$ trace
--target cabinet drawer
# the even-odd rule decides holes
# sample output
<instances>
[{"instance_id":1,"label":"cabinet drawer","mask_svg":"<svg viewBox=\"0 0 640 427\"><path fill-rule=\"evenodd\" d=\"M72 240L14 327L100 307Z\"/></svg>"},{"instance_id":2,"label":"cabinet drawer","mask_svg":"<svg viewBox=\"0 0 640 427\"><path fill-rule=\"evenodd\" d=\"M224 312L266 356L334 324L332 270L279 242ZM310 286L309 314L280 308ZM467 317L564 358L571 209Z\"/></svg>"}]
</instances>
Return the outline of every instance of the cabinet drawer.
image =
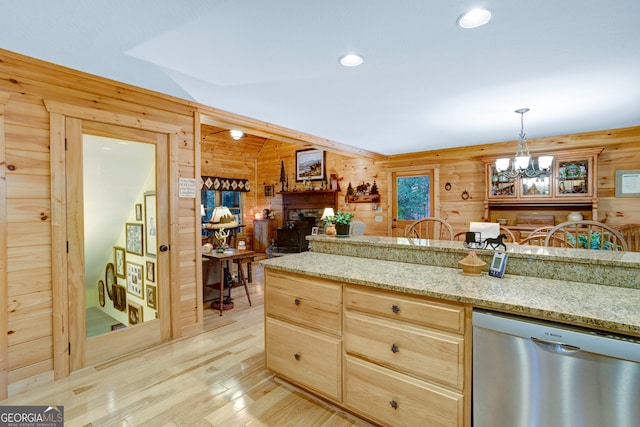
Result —
<instances>
[{"instance_id":1,"label":"cabinet drawer","mask_svg":"<svg viewBox=\"0 0 640 427\"><path fill-rule=\"evenodd\" d=\"M337 283L298 275L290 274L285 275L269 271L265 275L265 312L267 316L273 316L293 321L305 325L340 335L342 331L342 285Z\"/></svg>"},{"instance_id":2,"label":"cabinet drawer","mask_svg":"<svg viewBox=\"0 0 640 427\"><path fill-rule=\"evenodd\" d=\"M288 379L341 402L341 357L342 348L340 339L318 332L312 331L271 318L266 318L266 338L266 367Z\"/></svg>"},{"instance_id":3,"label":"cabinet drawer","mask_svg":"<svg viewBox=\"0 0 640 427\"><path fill-rule=\"evenodd\" d=\"M464 399L461 394L434 385L390 370L347 355L345 359L345 403L348 408L360 413L384 425L395 426L463 426L463 403Z\"/></svg>"},{"instance_id":4,"label":"cabinet drawer","mask_svg":"<svg viewBox=\"0 0 640 427\"><path fill-rule=\"evenodd\" d=\"M462 390L464 383L464 341L462 336L437 331L427 328L348 311L345 315L344 345L347 353L355 354L389 367L400 371Z\"/></svg>"},{"instance_id":5,"label":"cabinet drawer","mask_svg":"<svg viewBox=\"0 0 640 427\"><path fill-rule=\"evenodd\" d=\"M462 334L464 333L465 317L464 307L452 304L435 302L403 294L391 293L359 288L347 287L345 291L345 303L348 309L363 311L369 313L446 330Z\"/></svg>"}]
</instances>

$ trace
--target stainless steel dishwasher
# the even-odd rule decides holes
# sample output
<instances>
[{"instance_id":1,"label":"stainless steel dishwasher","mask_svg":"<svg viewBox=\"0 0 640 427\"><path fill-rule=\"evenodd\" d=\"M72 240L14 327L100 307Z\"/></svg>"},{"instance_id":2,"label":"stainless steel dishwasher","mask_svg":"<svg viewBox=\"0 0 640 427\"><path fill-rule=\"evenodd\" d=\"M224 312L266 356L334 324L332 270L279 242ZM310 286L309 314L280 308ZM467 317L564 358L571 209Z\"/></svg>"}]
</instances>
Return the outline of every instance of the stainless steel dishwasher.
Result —
<instances>
[{"instance_id":1,"label":"stainless steel dishwasher","mask_svg":"<svg viewBox=\"0 0 640 427\"><path fill-rule=\"evenodd\" d=\"M549 322L492 312L476 310L473 314L473 427L640 427L640 339L616 335Z\"/></svg>"}]
</instances>

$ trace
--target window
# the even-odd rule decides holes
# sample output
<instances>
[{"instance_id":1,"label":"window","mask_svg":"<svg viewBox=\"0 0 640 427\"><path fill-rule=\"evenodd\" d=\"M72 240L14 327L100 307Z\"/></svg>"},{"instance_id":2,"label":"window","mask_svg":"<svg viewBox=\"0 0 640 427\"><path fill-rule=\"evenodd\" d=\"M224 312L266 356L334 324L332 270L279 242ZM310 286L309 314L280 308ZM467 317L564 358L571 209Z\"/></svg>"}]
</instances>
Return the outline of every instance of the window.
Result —
<instances>
[{"instance_id":1,"label":"window","mask_svg":"<svg viewBox=\"0 0 640 427\"><path fill-rule=\"evenodd\" d=\"M242 192L238 191L212 190L205 189L201 191L201 202L205 208L205 215L202 219L203 222L208 222L210 219L214 208L218 206L224 206L228 207L231 213L235 216L239 224L242 224Z\"/></svg>"}]
</instances>

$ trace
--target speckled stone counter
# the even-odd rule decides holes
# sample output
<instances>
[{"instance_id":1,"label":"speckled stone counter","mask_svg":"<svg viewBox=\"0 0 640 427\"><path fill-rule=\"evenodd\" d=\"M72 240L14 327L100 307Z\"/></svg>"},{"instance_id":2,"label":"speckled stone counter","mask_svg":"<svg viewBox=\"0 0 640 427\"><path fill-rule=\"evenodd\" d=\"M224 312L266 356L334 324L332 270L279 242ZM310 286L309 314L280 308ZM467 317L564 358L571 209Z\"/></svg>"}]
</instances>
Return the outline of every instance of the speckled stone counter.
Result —
<instances>
[{"instance_id":1,"label":"speckled stone counter","mask_svg":"<svg viewBox=\"0 0 640 427\"><path fill-rule=\"evenodd\" d=\"M517 245L507 244L508 260L506 274L516 274L524 276L575 281L640 289L640 252L618 252ZM338 238L331 236L307 236L314 252L327 253L357 257L454 268L459 268L458 261L464 258L470 250L463 246L463 242L369 236ZM488 271L488 266L493 255L494 250L475 250L482 260L486 262L485 271Z\"/></svg>"},{"instance_id":2,"label":"speckled stone counter","mask_svg":"<svg viewBox=\"0 0 640 427\"><path fill-rule=\"evenodd\" d=\"M360 251L366 251L372 241L379 239L378 247L386 246L389 251L402 242L392 242L393 238L355 239L347 244L339 243L339 247L345 248L350 247L354 254L347 255L316 252L322 239L332 239L328 237L313 238L312 243L314 251L261 261L265 267L277 270L314 276L333 280L466 303L478 307L514 313L587 327L640 336L640 288L601 285L586 281L552 279L512 274L507 274L501 280L484 274L477 276L462 275L461 269L438 265L429 265L425 262L407 262L408 257L417 248L396 252L395 257L404 262L354 255ZM454 265L469 251L457 242L440 242L436 244L431 240L432 249L420 246L422 252L442 252L433 258L442 263L441 258L449 258ZM596 264L613 264L640 273L638 254L601 254L592 261ZM530 247L532 251L538 250L533 260L557 257L553 248L540 248ZM526 252L515 249L510 252L510 264L516 253L526 256ZM565 261L572 258L566 252L559 255ZM582 259L591 257L591 251L585 251ZM415 257L430 255L413 253Z\"/></svg>"}]
</instances>

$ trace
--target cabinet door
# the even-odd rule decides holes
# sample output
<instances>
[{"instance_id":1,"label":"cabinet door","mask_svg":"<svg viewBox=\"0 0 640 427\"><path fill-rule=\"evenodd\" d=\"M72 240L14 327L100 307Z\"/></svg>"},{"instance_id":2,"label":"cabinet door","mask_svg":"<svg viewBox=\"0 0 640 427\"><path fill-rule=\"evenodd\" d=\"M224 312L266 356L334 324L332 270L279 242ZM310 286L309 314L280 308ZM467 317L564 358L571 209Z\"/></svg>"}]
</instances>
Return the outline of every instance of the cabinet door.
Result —
<instances>
[{"instance_id":1,"label":"cabinet door","mask_svg":"<svg viewBox=\"0 0 640 427\"><path fill-rule=\"evenodd\" d=\"M462 426L464 422L464 397L460 394L432 384L390 370L347 355L345 359L345 402L348 408L360 413L384 425L391 426Z\"/></svg>"},{"instance_id":2,"label":"cabinet door","mask_svg":"<svg viewBox=\"0 0 640 427\"><path fill-rule=\"evenodd\" d=\"M345 348L346 352L364 357L396 370L431 381L435 381L462 391L464 384L464 341L461 336L440 332L427 328L413 326L403 322L385 320L370 316L347 312L345 316Z\"/></svg>"},{"instance_id":3,"label":"cabinet door","mask_svg":"<svg viewBox=\"0 0 640 427\"><path fill-rule=\"evenodd\" d=\"M551 195L551 172L546 172L537 177L528 178L524 177L519 179L519 194L522 199L536 198L549 198Z\"/></svg>"},{"instance_id":4,"label":"cabinet door","mask_svg":"<svg viewBox=\"0 0 640 427\"><path fill-rule=\"evenodd\" d=\"M592 187L591 183L593 180L592 174L593 164L593 158L585 158L577 160L556 160L556 167L557 185L555 192L557 197L579 197L590 196L592 193Z\"/></svg>"},{"instance_id":5,"label":"cabinet door","mask_svg":"<svg viewBox=\"0 0 640 427\"><path fill-rule=\"evenodd\" d=\"M307 387L335 400L340 401L342 388L341 375L342 370L341 357L342 350L341 339L293 325L267 317L265 322L266 362L266 367L283 376L303 386Z\"/></svg>"},{"instance_id":6,"label":"cabinet door","mask_svg":"<svg viewBox=\"0 0 640 427\"><path fill-rule=\"evenodd\" d=\"M499 175L494 164L487 164L487 171L488 193L488 198L493 199L505 199L516 198L516 179Z\"/></svg>"}]
</instances>

